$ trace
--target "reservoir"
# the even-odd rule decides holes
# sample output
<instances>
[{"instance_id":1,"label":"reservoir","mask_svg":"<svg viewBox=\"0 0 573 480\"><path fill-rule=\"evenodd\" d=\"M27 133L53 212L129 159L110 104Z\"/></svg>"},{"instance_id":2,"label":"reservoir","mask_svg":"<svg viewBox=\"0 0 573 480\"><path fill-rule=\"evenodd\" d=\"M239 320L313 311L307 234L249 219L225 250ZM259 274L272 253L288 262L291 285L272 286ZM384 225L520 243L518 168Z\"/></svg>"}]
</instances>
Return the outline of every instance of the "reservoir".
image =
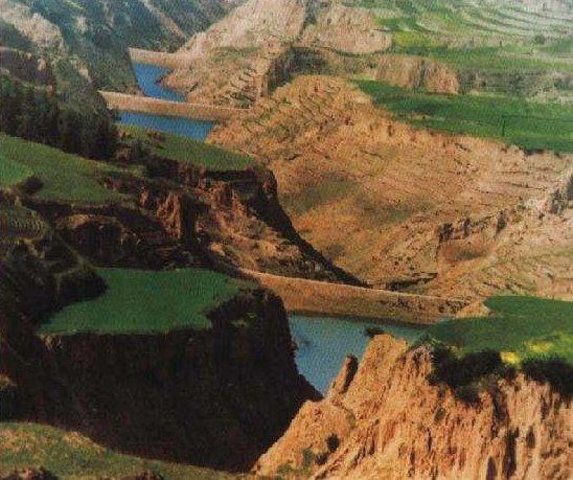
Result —
<instances>
[{"instance_id":1,"label":"reservoir","mask_svg":"<svg viewBox=\"0 0 573 480\"><path fill-rule=\"evenodd\" d=\"M326 393L332 381L338 374L346 356L351 354L361 359L370 339L365 330L369 327L380 328L386 332L409 341L414 341L423 334L423 329L405 325L372 323L352 319L291 315L289 320L293 339L298 346L295 359L299 370L313 386L322 393ZM215 123L178 117L121 111L120 116L120 123L142 127L204 141ZM159 81L169 72L165 68L154 65L134 63L133 68L140 87L146 96L172 101L184 102L185 98L182 94L164 87Z\"/></svg>"},{"instance_id":2,"label":"reservoir","mask_svg":"<svg viewBox=\"0 0 573 480\"><path fill-rule=\"evenodd\" d=\"M125 111L119 112L119 123L122 124L141 127L192 138L200 141L204 141L213 127L215 122L189 119L173 116L166 116ZM171 101L183 102L186 98L180 93L165 87L160 83L161 79L168 73L168 69L154 65L135 63L133 67L139 86L146 96Z\"/></svg>"},{"instance_id":3,"label":"reservoir","mask_svg":"<svg viewBox=\"0 0 573 480\"><path fill-rule=\"evenodd\" d=\"M352 353L360 360L370 340L365 331L368 327L378 328L396 337L412 342L416 340L424 333L424 329L406 325L371 323L342 318L312 317L296 315L290 315L291 334L297 346L296 361L300 373L321 393L326 394L331 383L338 374L346 356Z\"/></svg>"}]
</instances>

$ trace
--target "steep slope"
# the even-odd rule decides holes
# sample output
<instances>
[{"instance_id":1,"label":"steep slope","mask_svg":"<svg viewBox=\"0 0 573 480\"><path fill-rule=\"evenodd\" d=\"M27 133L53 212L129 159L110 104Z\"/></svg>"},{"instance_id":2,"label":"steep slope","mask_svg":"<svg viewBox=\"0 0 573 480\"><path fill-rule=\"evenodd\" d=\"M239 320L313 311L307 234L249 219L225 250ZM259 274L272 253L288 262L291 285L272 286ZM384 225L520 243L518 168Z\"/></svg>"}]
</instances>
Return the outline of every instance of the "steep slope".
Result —
<instances>
[{"instance_id":1,"label":"steep slope","mask_svg":"<svg viewBox=\"0 0 573 480\"><path fill-rule=\"evenodd\" d=\"M261 452L280 436L304 399L318 396L296 370L287 318L281 300L268 292L244 283L235 287L232 297L218 296L206 312L207 322L201 320L198 313L187 309L179 325L171 328L174 311L157 288L145 288L145 296L152 297L159 314L152 319L155 329L143 323L132 303L138 299L116 283L104 282L86 262L64 244L47 222L31 210L14 206L9 197L2 201L0 228L9 235L2 238L0 264L0 397L2 403L1 419L38 422L78 431L113 449L141 456L235 470L248 469ZM81 327L63 324L54 331L46 330L55 312L76 302L91 299L90 308L98 308L97 301L102 294L119 295L127 309L110 331L97 317L90 325L83 319L75 319ZM122 326L128 318L135 322L135 329ZM202 286L189 294L201 296L206 286ZM148 225L161 237L161 226ZM185 266L184 260L175 258L178 267ZM153 278L154 271L138 271Z\"/></svg>"},{"instance_id":2,"label":"steep slope","mask_svg":"<svg viewBox=\"0 0 573 480\"><path fill-rule=\"evenodd\" d=\"M388 49L391 43L390 37L379 29L371 13L362 8L346 6L335 0L320 2L313 0L249 0L231 12L222 20L207 30L194 36L178 52L182 65L168 77L167 82L170 86L185 91L190 101L241 106L249 106L272 91L277 80L284 80L281 76L288 75L291 61L290 50L293 45L334 50L349 54L372 53Z\"/></svg>"},{"instance_id":3,"label":"steep slope","mask_svg":"<svg viewBox=\"0 0 573 480\"><path fill-rule=\"evenodd\" d=\"M500 290L570 296L572 287L569 237L572 226L570 180L573 173L572 156L527 152L492 141L419 130L395 120L372 105L371 100L346 81L334 78L305 76L297 78L254 109L249 119L216 129L211 136L212 141L255 156L267 164L277 177L279 196L298 231L330 259L363 280L377 286L460 296L478 299ZM553 208L553 198L560 205Z\"/></svg>"},{"instance_id":4,"label":"steep slope","mask_svg":"<svg viewBox=\"0 0 573 480\"><path fill-rule=\"evenodd\" d=\"M431 354L424 346L410 351L405 343L386 335L375 337L358 367L355 359L348 359L325 400L305 404L283 437L258 461L255 471L263 475L279 474L287 478L344 479L458 478L471 479L513 478L517 479L538 478L569 479L572 471L573 412L570 401L553 392L549 386L536 383L519 374L511 380L498 380L482 393L477 404L469 404L455 397L447 387L429 384L428 376L432 370Z\"/></svg>"},{"instance_id":5,"label":"steep slope","mask_svg":"<svg viewBox=\"0 0 573 480\"><path fill-rule=\"evenodd\" d=\"M137 0L126 2L109 1L95 2L88 0L65 2L37 0L1 0L0 5L0 41L3 45L25 50L47 58L54 64L54 72L65 89L77 102L87 83L96 88L114 88L118 89L135 88L135 82L126 49L131 46L158 49L176 48L190 35L207 27L214 21L223 16L230 4L220 1L195 1L167 2L163 0Z\"/></svg>"}]
</instances>

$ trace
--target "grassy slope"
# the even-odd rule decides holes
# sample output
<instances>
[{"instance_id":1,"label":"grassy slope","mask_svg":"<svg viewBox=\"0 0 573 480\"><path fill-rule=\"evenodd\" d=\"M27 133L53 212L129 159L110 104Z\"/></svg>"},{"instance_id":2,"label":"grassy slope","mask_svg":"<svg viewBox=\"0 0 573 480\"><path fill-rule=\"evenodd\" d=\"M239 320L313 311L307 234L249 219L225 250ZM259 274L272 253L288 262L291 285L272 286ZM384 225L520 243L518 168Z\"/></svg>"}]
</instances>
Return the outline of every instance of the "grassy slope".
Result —
<instances>
[{"instance_id":1,"label":"grassy slope","mask_svg":"<svg viewBox=\"0 0 573 480\"><path fill-rule=\"evenodd\" d=\"M20 183L33 175L33 170L21 163L10 160L0 152L0 186L11 186Z\"/></svg>"},{"instance_id":2,"label":"grassy slope","mask_svg":"<svg viewBox=\"0 0 573 480\"><path fill-rule=\"evenodd\" d=\"M138 127L121 125L119 129L126 132L136 139L141 140L154 154L183 163L188 163L200 167L215 171L228 170L243 170L253 164L253 160L247 156L234 153L215 146L177 135L160 133L166 141L160 141L154 138L150 138L147 134L150 130Z\"/></svg>"},{"instance_id":3,"label":"grassy slope","mask_svg":"<svg viewBox=\"0 0 573 480\"><path fill-rule=\"evenodd\" d=\"M461 133L475 136L498 138L527 149L547 149L565 152L573 152L573 109L555 104L538 104L530 103L521 98L502 96L461 95L455 96L431 94L419 91L412 91L372 81L358 81L360 88L372 97L375 103L393 112L397 117L419 126L432 128L454 133ZM506 117L505 135L502 137L503 116Z\"/></svg>"},{"instance_id":4,"label":"grassy slope","mask_svg":"<svg viewBox=\"0 0 573 480\"><path fill-rule=\"evenodd\" d=\"M124 200L125 196L107 189L98 182L99 178L106 174L120 173L124 170L105 164L85 159L75 155L67 154L57 149L1 134L0 135L0 153L9 163L2 162L0 169L0 186L9 186L18 181L24 180L23 176L34 175L42 181L43 187L36 195L45 199L60 200L82 203L103 203Z\"/></svg>"},{"instance_id":5,"label":"grassy slope","mask_svg":"<svg viewBox=\"0 0 573 480\"><path fill-rule=\"evenodd\" d=\"M163 333L175 329L188 327L199 330L207 329L212 325L205 315L219 304L233 297L239 291L239 286L235 281L220 273L198 269L191 269L163 272L121 269L105 269L98 271L109 287L103 295L96 299L71 305L56 314L49 323L44 324L39 330L40 334L87 332L108 333Z\"/></svg>"},{"instance_id":6,"label":"grassy slope","mask_svg":"<svg viewBox=\"0 0 573 480\"><path fill-rule=\"evenodd\" d=\"M61 430L52 427L28 423L1 423L0 428L0 476L7 475L16 469L41 466L60 478L65 479L94 478L114 478L136 475L148 470L158 473L166 480L222 480L236 477L223 473L196 467L143 459L137 457L115 453L93 442L80 434Z\"/></svg>"},{"instance_id":7,"label":"grassy slope","mask_svg":"<svg viewBox=\"0 0 573 480\"><path fill-rule=\"evenodd\" d=\"M431 326L427 332L435 339L458 348L461 354L474 353L486 350L500 351L504 360L513 363L519 363L524 360L535 359L545 359L557 357L573 365L573 302L556 301L529 297L500 296L491 298L485 304L493 311L490 317L448 321Z\"/></svg>"}]
</instances>

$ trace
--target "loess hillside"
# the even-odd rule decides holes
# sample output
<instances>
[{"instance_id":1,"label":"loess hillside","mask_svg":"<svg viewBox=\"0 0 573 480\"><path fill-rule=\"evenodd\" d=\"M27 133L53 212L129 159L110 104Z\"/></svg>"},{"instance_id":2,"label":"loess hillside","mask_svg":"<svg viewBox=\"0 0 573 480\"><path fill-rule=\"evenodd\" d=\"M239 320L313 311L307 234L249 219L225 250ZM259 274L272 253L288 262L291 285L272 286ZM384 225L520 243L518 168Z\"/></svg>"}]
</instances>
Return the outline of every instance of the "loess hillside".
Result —
<instances>
[{"instance_id":1,"label":"loess hillside","mask_svg":"<svg viewBox=\"0 0 573 480\"><path fill-rule=\"evenodd\" d=\"M371 99L351 83L337 78L318 76L298 78L255 107L249 120L217 129L211 136L212 141L253 155L267 163L277 177L280 197L298 230L330 259L360 278L376 286L479 299L498 291L527 292L570 297L572 285L570 239L571 231L571 194L572 156L543 152L527 152L500 142L413 128L373 105Z\"/></svg>"}]
</instances>

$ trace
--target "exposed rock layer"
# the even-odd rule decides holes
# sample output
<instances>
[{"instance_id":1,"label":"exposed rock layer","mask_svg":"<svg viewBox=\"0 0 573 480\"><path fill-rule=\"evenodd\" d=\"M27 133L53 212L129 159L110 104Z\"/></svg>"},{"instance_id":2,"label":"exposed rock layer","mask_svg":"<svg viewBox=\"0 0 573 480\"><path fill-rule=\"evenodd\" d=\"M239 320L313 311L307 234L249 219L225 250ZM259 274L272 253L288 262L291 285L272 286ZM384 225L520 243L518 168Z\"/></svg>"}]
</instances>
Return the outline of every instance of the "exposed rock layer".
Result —
<instances>
[{"instance_id":1,"label":"exposed rock layer","mask_svg":"<svg viewBox=\"0 0 573 480\"><path fill-rule=\"evenodd\" d=\"M372 13L366 9L343 5L335 0L323 2L312 0L249 0L207 30L196 35L178 51L177 57L182 64L167 78L168 85L185 91L189 101L244 107L253 105L261 98L268 96L276 85L276 70L296 68L283 60L291 55L291 48L313 47L351 54L368 54L387 50L391 44L391 37L379 28Z\"/></svg>"},{"instance_id":2,"label":"exposed rock layer","mask_svg":"<svg viewBox=\"0 0 573 480\"><path fill-rule=\"evenodd\" d=\"M401 87L411 89L421 89L436 93L441 93L454 94L459 92L459 82L456 73L444 65L438 62L421 57L402 55L384 55L381 59L376 78L387 83Z\"/></svg>"},{"instance_id":3,"label":"exposed rock layer","mask_svg":"<svg viewBox=\"0 0 573 480\"><path fill-rule=\"evenodd\" d=\"M479 405L469 405L456 398L448 388L431 385L427 379L432 367L431 354L424 346L410 351L405 343L383 334L374 338L355 374L355 360L348 360L325 400L305 404L283 437L257 462L256 473L267 475L281 474L288 478L369 479L388 478L444 479L451 478L478 479L512 478L519 479L539 478L566 479L571 477L573 466L573 410L570 402L549 388L526 379L520 373L515 379L499 381L480 396Z\"/></svg>"}]
</instances>

